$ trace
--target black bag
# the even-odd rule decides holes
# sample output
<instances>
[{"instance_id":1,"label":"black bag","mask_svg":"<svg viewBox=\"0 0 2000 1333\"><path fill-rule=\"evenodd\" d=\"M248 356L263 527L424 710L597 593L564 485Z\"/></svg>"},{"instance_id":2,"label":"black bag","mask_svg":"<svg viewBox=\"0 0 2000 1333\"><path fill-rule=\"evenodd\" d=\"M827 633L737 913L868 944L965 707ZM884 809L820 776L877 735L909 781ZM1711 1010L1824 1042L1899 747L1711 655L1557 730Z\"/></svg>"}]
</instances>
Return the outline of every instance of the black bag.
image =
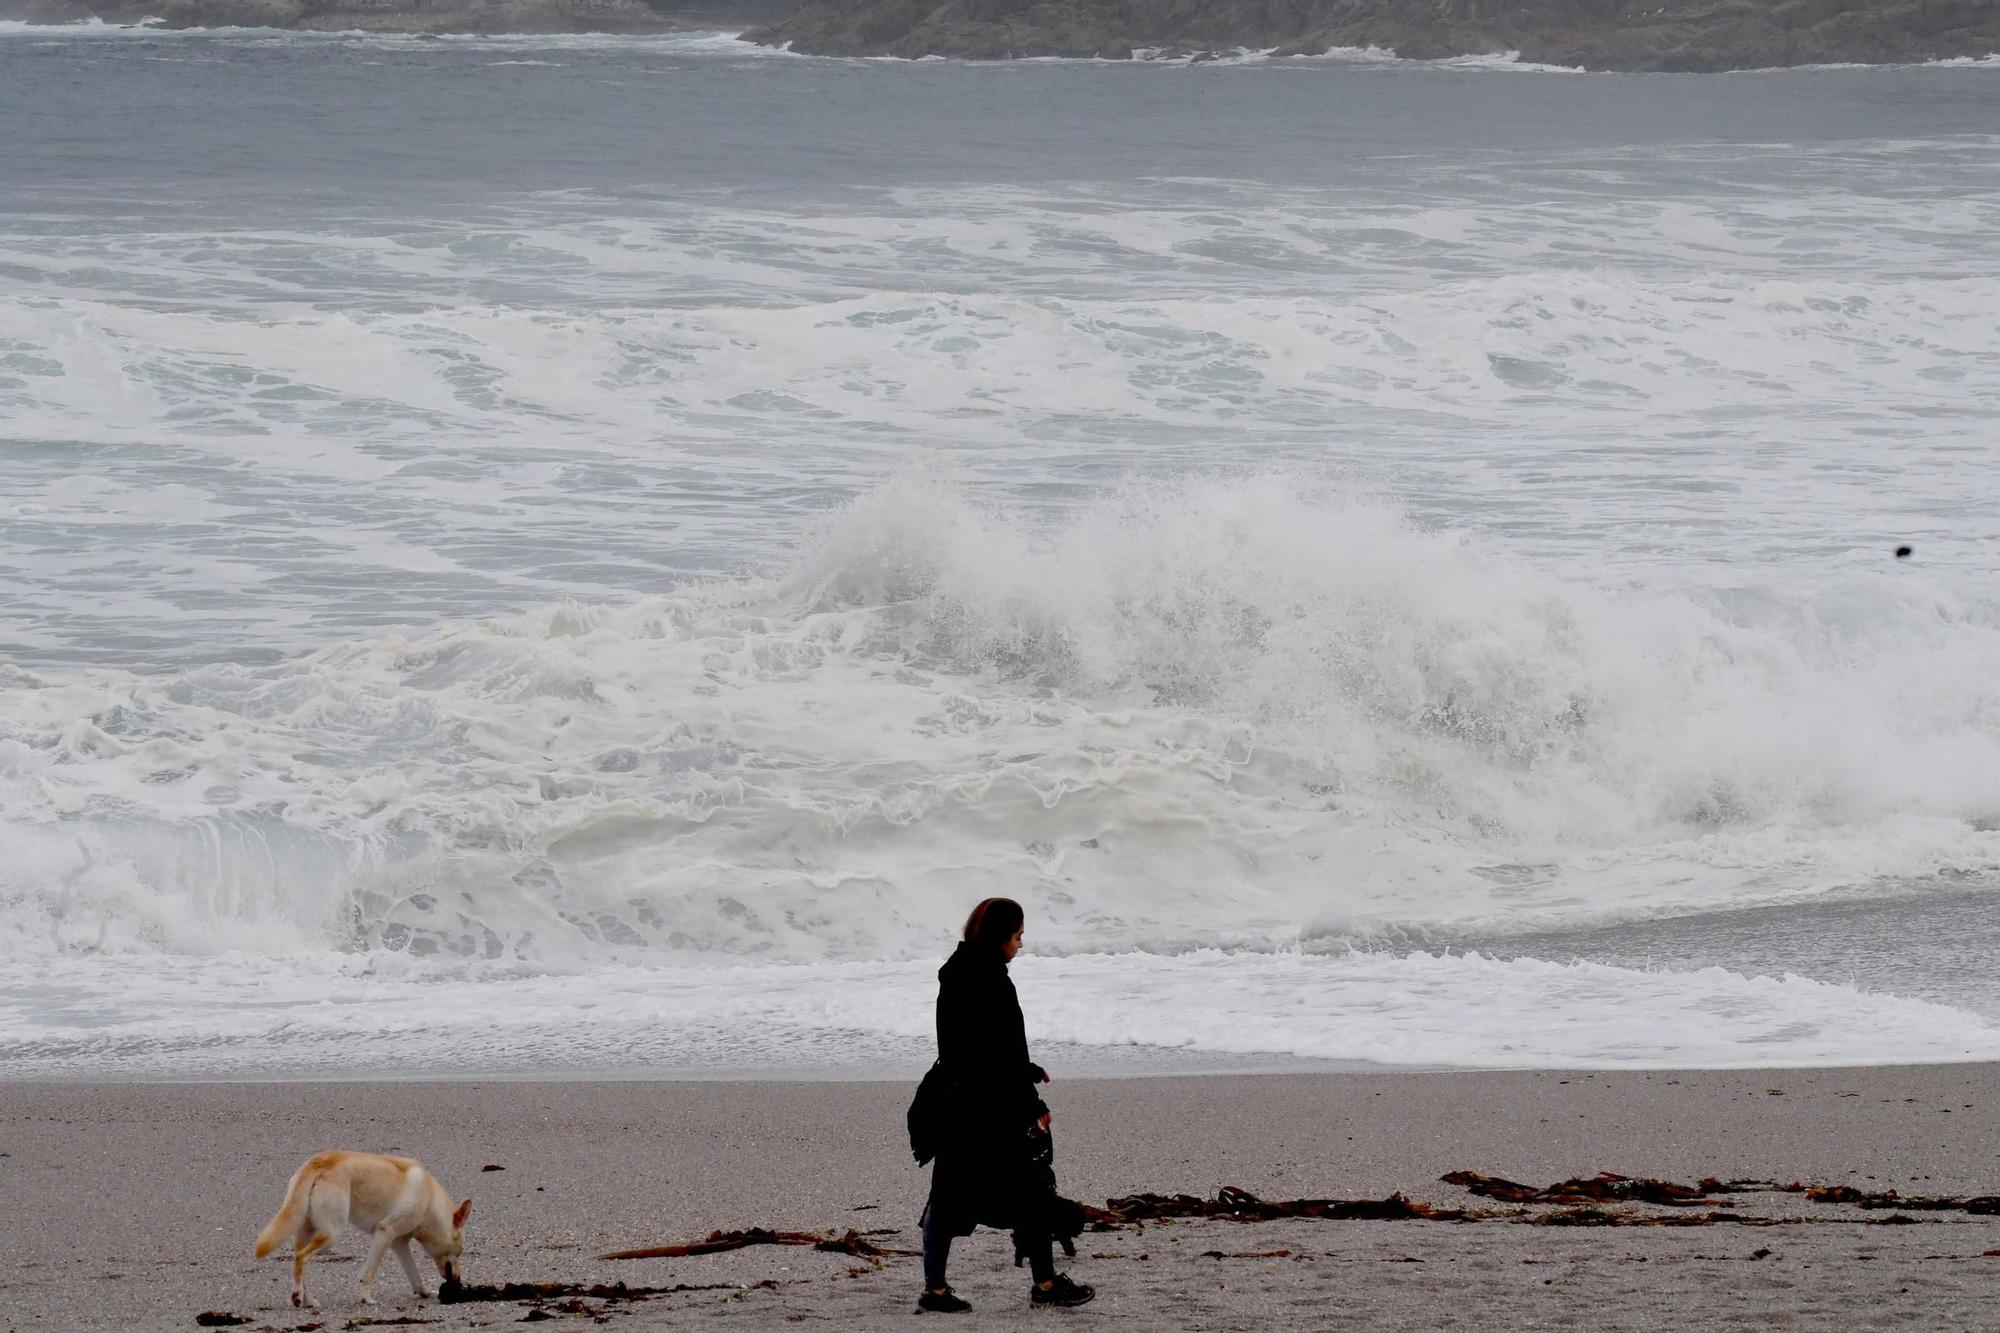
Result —
<instances>
[{"instance_id":1,"label":"black bag","mask_svg":"<svg viewBox=\"0 0 2000 1333\"><path fill-rule=\"evenodd\" d=\"M1037 1125L1028 1130L1031 1147L1030 1161L1039 1227L1017 1230L1015 1236L1015 1266L1019 1267L1030 1257L1026 1241L1031 1230L1045 1231L1051 1240L1061 1246L1068 1258L1076 1255L1075 1240L1086 1227L1087 1219L1082 1204L1058 1194L1053 1165L1053 1138L1051 1132Z\"/></svg>"},{"instance_id":2,"label":"black bag","mask_svg":"<svg viewBox=\"0 0 2000 1333\"><path fill-rule=\"evenodd\" d=\"M946 1131L946 1124L953 1110L954 1086L941 1061L935 1061L920 1082L906 1116L911 1149L917 1164L923 1166L936 1156Z\"/></svg>"}]
</instances>

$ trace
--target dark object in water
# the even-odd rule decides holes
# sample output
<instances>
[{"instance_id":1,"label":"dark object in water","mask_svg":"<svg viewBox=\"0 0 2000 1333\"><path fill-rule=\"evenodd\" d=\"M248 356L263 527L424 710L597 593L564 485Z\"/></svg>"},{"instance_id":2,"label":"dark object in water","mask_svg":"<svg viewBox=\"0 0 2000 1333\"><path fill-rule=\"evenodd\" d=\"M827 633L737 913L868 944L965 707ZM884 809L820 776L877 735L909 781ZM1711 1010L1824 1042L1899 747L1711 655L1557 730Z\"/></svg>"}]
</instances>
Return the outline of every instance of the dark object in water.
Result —
<instances>
[{"instance_id":1,"label":"dark object in water","mask_svg":"<svg viewBox=\"0 0 2000 1333\"><path fill-rule=\"evenodd\" d=\"M616 1251L595 1256L600 1260L684 1257L728 1251L758 1245L802 1246L821 1251L849 1254L856 1257L879 1258L912 1252L886 1249L876 1245L854 1230L830 1237L806 1232L771 1231L762 1227L730 1231L715 1231L701 1241Z\"/></svg>"},{"instance_id":2,"label":"dark object in water","mask_svg":"<svg viewBox=\"0 0 2000 1333\"><path fill-rule=\"evenodd\" d=\"M1908 545L1899 545L1894 552L1895 557L1899 559L1905 559L1909 557L1913 554L1913 548Z\"/></svg>"}]
</instances>

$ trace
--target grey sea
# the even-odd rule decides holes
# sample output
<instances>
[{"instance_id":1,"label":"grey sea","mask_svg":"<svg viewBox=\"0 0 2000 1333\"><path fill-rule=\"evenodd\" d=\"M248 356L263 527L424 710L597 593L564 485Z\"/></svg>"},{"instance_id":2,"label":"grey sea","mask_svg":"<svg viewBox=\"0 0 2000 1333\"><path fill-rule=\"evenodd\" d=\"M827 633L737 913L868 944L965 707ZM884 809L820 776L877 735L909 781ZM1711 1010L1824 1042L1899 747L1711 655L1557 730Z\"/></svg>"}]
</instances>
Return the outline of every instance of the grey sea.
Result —
<instances>
[{"instance_id":1,"label":"grey sea","mask_svg":"<svg viewBox=\"0 0 2000 1333\"><path fill-rule=\"evenodd\" d=\"M972 901L1005 893L1028 906L1030 951L1015 966L1038 1044L1096 1072L1335 1065L1746 1067L2000 1059L1993 895L2000 877L2000 64L1647 77L1382 57L971 64L804 58L711 33L658 37L416 37L0 25L0 1076L211 1077L346 1072L685 1074L904 1070L927 1060L933 970Z\"/></svg>"}]
</instances>

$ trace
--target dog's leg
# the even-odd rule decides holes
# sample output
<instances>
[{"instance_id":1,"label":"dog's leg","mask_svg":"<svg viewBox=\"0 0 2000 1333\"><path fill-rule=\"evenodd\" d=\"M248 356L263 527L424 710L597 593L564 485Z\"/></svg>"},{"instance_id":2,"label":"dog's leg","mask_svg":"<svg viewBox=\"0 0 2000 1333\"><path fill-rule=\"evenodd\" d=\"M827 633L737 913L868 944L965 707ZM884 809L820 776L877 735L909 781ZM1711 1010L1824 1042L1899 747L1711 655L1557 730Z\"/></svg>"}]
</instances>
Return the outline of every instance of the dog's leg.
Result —
<instances>
[{"instance_id":1,"label":"dog's leg","mask_svg":"<svg viewBox=\"0 0 2000 1333\"><path fill-rule=\"evenodd\" d=\"M331 1233L317 1230L310 1221L302 1225L295 1243L294 1272L292 1302L295 1307L313 1308L305 1287L305 1269L307 1260L330 1243L333 1238Z\"/></svg>"},{"instance_id":2,"label":"dog's leg","mask_svg":"<svg viewBox=\"0 0 2000 1333\"><path fill-rule=\"evenodd\" d=\"M392 1223L385 1223L377 1227L373 1234L373 1244L360 1279L363 1289L361 1299L363 1304L373 1304L372 1287L385 1254L396 1239L396 1232Z\"/></svg>"},{"instance_id":3,"label":"dog's leg","mask_svg":"<svg viewBox=\"0 0 2000 1333\"><path fill-rule=\"evenodd\" d=\"M301 1221L294 1236L294 1268L291 1298L292 1305L297 1308L308 1308L304 1279L304 1265L314 1233L313 1225L309 1218Z\"/></svg>"},{"instance_id":4,"label":"dog's leg","mask_svg":"<svg viewBox=\"0 0 2000 1333\"><path fill-rule=\"evenodd\" d=\"M418 1269L410 1250L410 1239L405 1237L396 1242L393 1251L411 1284L414 1294L420 1299L429 1297L431 1293L425 1288Z\"/></svg>"}]
</instances>

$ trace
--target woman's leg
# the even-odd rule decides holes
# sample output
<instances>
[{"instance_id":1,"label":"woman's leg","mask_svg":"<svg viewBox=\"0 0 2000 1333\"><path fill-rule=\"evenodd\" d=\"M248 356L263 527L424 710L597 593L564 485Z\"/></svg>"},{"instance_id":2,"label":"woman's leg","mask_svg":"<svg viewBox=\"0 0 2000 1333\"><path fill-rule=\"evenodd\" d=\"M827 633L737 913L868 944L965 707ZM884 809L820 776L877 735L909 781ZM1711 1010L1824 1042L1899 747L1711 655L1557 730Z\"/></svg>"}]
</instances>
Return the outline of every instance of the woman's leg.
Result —
<instances>
[{"instance_id":1,"label":"woman's leg","mask_svg":"<svg viewBox=\"0 0 2000 1333\"><path fill-rule=\"evenodd\" d=\"M1053 1281L1056 1272L1052 1252L1053 1241L1045 1232L1037 1235L1016 1235L1017 1252L1026 1252L1034 1282L1039 1286Z\"/></svg>"},{"instance_id":2,"label":"woman's leg","mask_svg":"<svg viewBox=\"0 0 2000 1333\"><path fill-rule=\"evenodd\" d=\"M948 1285L946 1277L949 1252L954 1237L938 1223L934 1210L927 1207L922 1219L923 1262L926 1287L933 1291L944 1291Z\"/></svg>"}]
</instances>

